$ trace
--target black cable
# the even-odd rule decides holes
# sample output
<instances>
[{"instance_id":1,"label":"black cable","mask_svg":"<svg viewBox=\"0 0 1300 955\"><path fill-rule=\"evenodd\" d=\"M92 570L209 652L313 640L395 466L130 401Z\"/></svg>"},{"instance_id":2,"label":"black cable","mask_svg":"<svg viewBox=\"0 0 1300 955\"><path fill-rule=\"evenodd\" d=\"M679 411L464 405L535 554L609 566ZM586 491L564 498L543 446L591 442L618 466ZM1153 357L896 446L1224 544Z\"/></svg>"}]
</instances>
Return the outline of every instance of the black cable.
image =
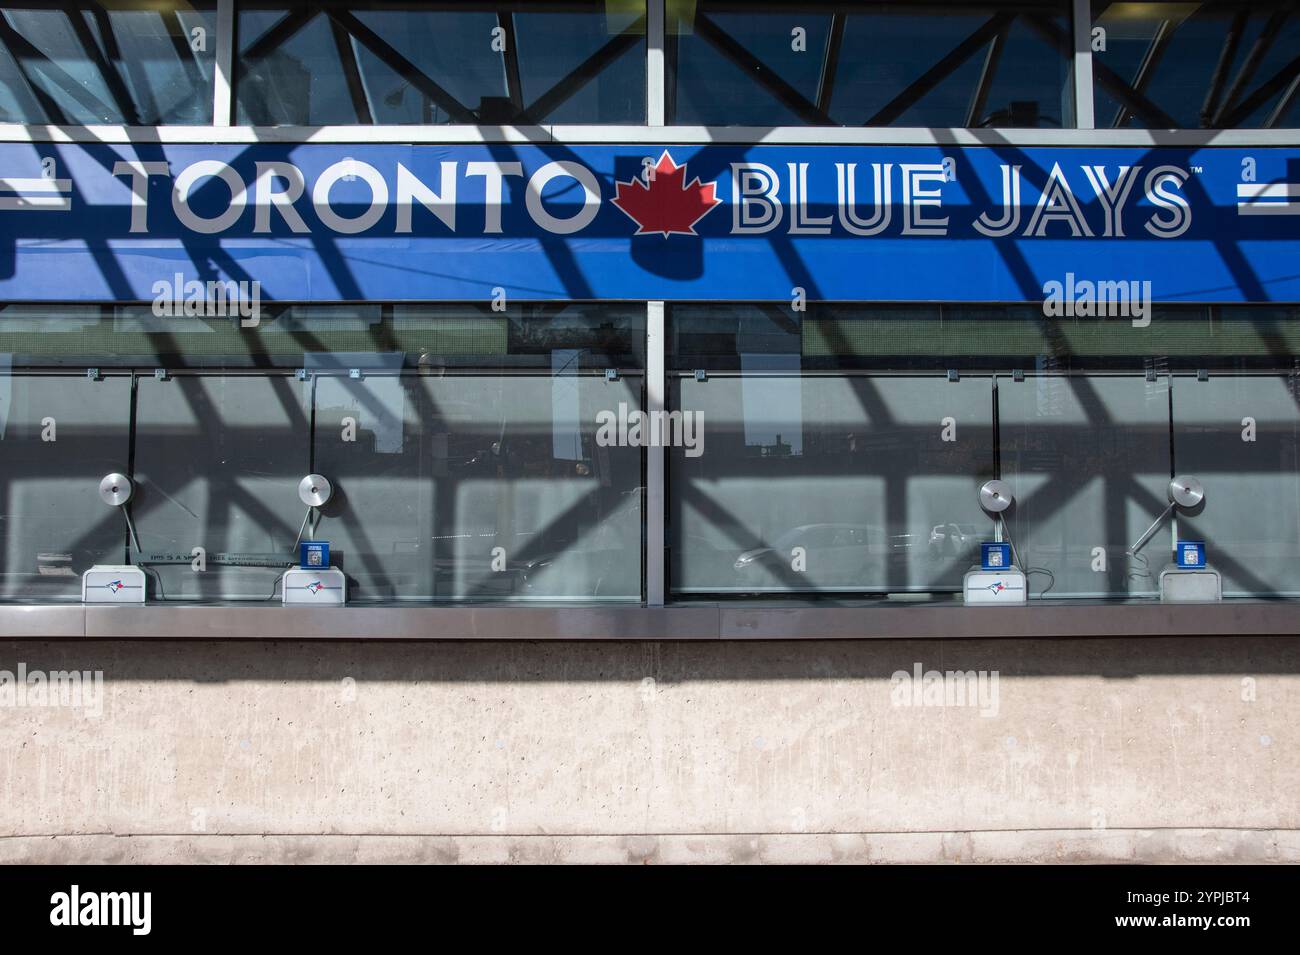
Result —
<instances>
[{"instance_id":1,"label":"black cable","mask_svg":"<svg viewBox=\"0 0 1300 955\"><path fill-rule=\"evenodd\" d=\"M146 573L151 574L155 577L157 584L157 589L158 599L165 601L166 599L164 589L162 585L162 576L156 569L145 564L137 561L136 566Z\"/></svg>"},{"instance_id":2,"label":"black cable","mask_svg":"<svg viewBox=\"0 0 1300 955\"><path fill-rule=\"evenodd\" d=\"M1149 567L1149 563L1145 555L1134 552L1127 552L1126 556L1141 563L1143 570L1139 572L1128 571L1127 575L1128 579L1144 579L1149 580L1153 579Z\"/></svg>"},{"instance_id":3,"label":"black cable","mask_svg":"<svg viewBox=\"0 0 1300 955\"><path fill-rule=\"evenodd\" d=\"M1039 592L1036 596L1040 598L1046 595L1055 585L1055 576L1053 572L1046 568L1036 567L1032 567L1023 570L1027 579L1029 575L1037 573L1047 575L1050 579L1046 588Z\"/></svg>"}]
</instances>

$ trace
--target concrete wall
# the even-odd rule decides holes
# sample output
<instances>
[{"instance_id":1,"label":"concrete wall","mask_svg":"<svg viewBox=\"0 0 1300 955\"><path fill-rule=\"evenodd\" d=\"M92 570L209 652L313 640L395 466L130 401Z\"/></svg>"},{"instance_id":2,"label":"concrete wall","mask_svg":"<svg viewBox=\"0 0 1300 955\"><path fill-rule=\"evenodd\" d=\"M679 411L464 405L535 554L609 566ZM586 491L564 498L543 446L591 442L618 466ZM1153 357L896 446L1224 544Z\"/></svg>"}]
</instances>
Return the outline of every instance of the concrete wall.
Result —
<instances>
[{"instance_id":1,"label":"concrete wall","mask_svg":"<svg viewBox=\"0 0 1300 955\"><path fill-rule=\"evenodd\" d=\"M1300 861L1300 639L1242 636L1186 638L685 643L0 641L0 671L103 670L102 710L28 705L0 705L0 861L381 861L770 861L1187 860ZM921 706L890 675L923 669L997 672L997 704Z\"/></svg>"}]
</instances>

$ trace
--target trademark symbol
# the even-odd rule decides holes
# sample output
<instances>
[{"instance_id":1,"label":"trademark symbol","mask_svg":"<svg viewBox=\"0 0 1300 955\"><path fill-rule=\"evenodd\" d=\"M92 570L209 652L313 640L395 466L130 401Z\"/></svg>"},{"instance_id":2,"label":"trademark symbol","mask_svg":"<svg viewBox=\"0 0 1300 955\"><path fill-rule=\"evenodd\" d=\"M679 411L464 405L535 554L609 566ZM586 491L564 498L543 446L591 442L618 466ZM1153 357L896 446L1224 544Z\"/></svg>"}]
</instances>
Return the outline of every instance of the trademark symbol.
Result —
<instances>
[{"instance_id":1,"label":"trademark symbol","mask_svg":"<svg viewBox=\"0 0 1300 955\"><path fill-rule=\"evenodd\" d=\"M1190 167L1190 172L1193 174L1202 174L1204 170L1202 165L1194 165Z\"/></svg>"}]
</instances>

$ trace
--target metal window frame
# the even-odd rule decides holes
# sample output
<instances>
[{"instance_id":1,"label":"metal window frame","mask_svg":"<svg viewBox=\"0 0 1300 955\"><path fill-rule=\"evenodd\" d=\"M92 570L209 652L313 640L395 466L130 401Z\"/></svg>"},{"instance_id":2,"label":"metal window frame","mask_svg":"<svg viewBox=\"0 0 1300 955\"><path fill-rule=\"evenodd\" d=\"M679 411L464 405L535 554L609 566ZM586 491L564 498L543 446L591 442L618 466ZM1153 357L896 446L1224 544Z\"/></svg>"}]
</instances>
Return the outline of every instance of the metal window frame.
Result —
<instances>
[{"instance_id":1,"label":"metal window frame","mask_svg":"<svg viewBox=\"0 0 1300 955\"><path fill-rule=\"evenodd\" d=\"M665 44L666 26L666 0L647 0L647 88L646 93L647 127L663 127L666 121L667 81Z\"/></svg>"},{"instance_id":2,"label":"metal window frame","mask_svg":"<svg viewBox=\"0 0 1300 955\"><path fill-rule=\"evenodd\" d=\"M914 145L965 146L1189 148L1296 146L1300 141L1300 129L1173 130L1149 129L1015 129L971 129L940 127L857 128L831 127L592 126L576 125L536 126L286 126L282 127L214 126L133 127L117 125L42 125L0 124L0 142L35 143L248 145L253 144L472 144L481 143L667 145Z\"/></svg>"},{"instance_id":3,"label":"metal window frame","mask_svg":"<svg viewBox=\"0 0 1300 955\"><path fill-rule=\"evenodd\" d=\"M644 447L646 484L645 492L643 565L645 577L645 603L651 607L664 607L667 592L665 566L666 540L666 454L663 445ZM667 356L666 327L666 304L662 301L647 302L646 328L645 399L646 412L651 415L666 410L666 364Z\"/></svg>"},{"instance_id":4,"label":"metal window frame","mask_svg":"<svg viewBox=\"0 0 1300 955\"><path fill-rule=\"evenodd\" d=\"M0 142L142 144L358 143L383 144L527 143L697 145L709 144L1038 146L1225 147L1296 145L1300 132L1283 129L1172 130L1152 129L1095 129L1090 0L1071 0L1074 127L1064 129L798 126L776 127L666 125L670 77L667 70L666 0L646 0L646 121L644 125L423 126L375 125L258 127L236 125L235 96L236 0L217 0L217 29L213 92L213 122L211 126L39 125L0 124ZM666 618L632 615L592 637L687 637L699 627L702 637L716 639L746 635L788 638L794 636L1016 635L1025 617L986 613L978 620L994 624L985 631L958 607L917 614L918 608L901 608L881 616L882 627L861 625L859 610L782 610L773 620L771 633L749 633L748 617L759 611L674 610L673 619L689 623L683 628L668 626ZM644 602L653 614L665 605L665 457L663 448L646 448ZM392 636L407 636L408 622L421 621L415 629L422 638L429 632L422 622L427 614L504 614L506 636L515 620L525 621L523 631L535 637L536 614L557 613L549 610L404 610L357 608L357 630L373 634L375 613L393 618ZM646 410L664 410L666 398L666 306L662 301L647 302ZM161 611L155 607L130 615L130 635L182 634L194 612ZM98 620L126 621L121 610L42 608L67 619L69 633L107 635ZM1095 625L1096 605L1063 613L1059 635L1105 634L1111 631ZM342 615L313 620L308 627L279 634L324 635L350 626ZM274 633L257 611L237 610L235 616L254 623L248 635ZM26 636L25 627L5 618L10 608L0 607L0 632ZM1128 634L1133 629L1130 606L1112 626ZM592 629L599 632L611 611L593 607ZM1197 633L1202 609L1178 627L1178 632ZM734 632L715 622L719 615L746 619ZM39 626L40 635L58 635L60 626ZM230 611L215 609L200 612L226 616ZM1277 625L1270 622L1257 632L1268 632ZM941 625L924 623L932 615ZM799 620L797 628L782 621Z\"/></svg>"},{"instance_id":5,"label":"metal window frame","mask_svg":"<svg viewBox=\"0 0 1300 955\"><path fill-rule=\"evenodd\" d=\"M1072 0L1072 28L1074 52L1072 60L1075 118L1075 128L1081 130L1093 130L1095 126L1093 83L1093 69L1091 47L1091 0Z\"/></svg>"},{"instance_id":6,"label":"metal window frame","mask_svg":"<svg viewBox=\"0 0 1300 955\"><path fill-rule=\"evenodd\" d=\"M217 128L227 128L233 125L235 119L233 90L234 76L234 54L236 26L235 9L235 0L217 0L217 16L216 59L213 84L213 125Z\"/></svg>"}]
</instances>

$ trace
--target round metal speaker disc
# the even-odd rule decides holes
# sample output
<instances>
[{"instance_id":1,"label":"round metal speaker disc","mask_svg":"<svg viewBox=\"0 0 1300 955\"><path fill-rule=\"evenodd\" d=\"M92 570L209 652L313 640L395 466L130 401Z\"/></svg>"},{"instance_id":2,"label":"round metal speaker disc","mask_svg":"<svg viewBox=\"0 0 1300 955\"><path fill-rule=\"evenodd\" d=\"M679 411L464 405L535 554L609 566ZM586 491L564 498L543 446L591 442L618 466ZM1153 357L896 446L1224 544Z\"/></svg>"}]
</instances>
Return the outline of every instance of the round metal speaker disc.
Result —
<instances>
[{"instance_id":1,"label":"round metal speaker disc","mask_svg":"<svg viewBox=\"0 0 1300 955\"><path fill-rule=\"evenodd\" d=\"M1204 500L1205 494L1204 489L1200 481L1194 477L1179 476L1174 478L1170 483L1168 490L1169 499L1174 503L1183 508L1194 508Z\"/></svg>"},{"instance_id":2,"label":"round metal speaker disc","mask_svg":"<svg viewBox=\"0 0 1300 955\"><path fill-rule=\"evenodd\" d=\"M132 482L123 474L114 472L107 475L100 482L98 491L101 498L106 504L113 506L120 506L126 503L131 497L133 490Z\"/></svg>"},{"instance_id":3,"label":"round metal speaker disc","mask_svg":"<svg viewBox=\"0 0 1300 955\"><path fill-rule=\"evenodd\" d=\"M1004 481L995 479L986 482L979 488L979 499L981 507L991 513L1000 513L1006 510L1012 503L1014 498L1010 485Z\"/></svg>"},{"instance_id":4,"label":"round metal speaker disc","mask_svg":"<svg viewBox=\"0 0 1300 955\"><path fill-rule=\"evenodd\" d=\"M301 481L298 487L298 493L301 501L308 507L319 507L328 502L332 494L332 487L328 479L318 474L308 474Z\"/></svg>"}]
</instances>

